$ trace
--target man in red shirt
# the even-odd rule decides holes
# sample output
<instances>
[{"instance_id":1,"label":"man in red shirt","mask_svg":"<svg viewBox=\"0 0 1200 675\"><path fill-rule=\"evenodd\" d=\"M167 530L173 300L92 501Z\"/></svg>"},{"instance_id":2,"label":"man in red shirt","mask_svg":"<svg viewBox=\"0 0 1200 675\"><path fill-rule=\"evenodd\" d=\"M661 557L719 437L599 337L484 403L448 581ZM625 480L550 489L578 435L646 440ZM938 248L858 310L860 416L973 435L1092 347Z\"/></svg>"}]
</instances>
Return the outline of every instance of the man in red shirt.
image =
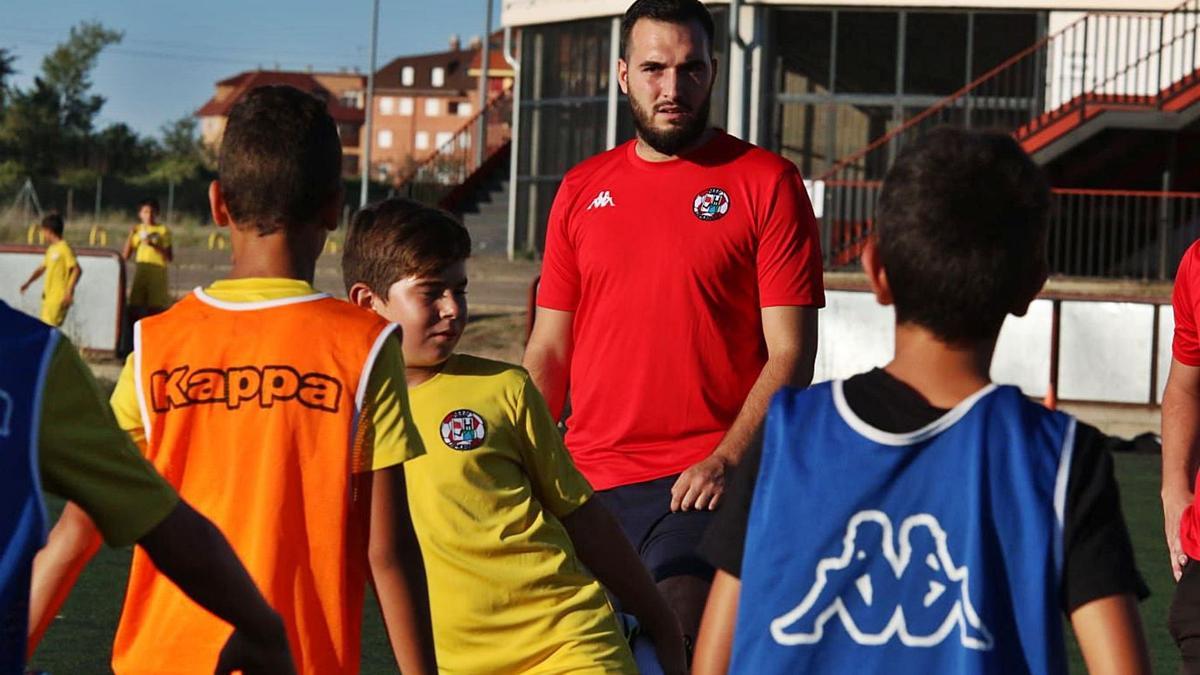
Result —
<instances>
[{"instance_id":1,"label":"man in red shirt","mask_svg":"<svg viewBox=\"0 0 1200 675\"><path fill-rule=\"evenodd\" d=\"M1162 401L1162 479L1161 496L1164 510L1165 534L1174 575L1178 583L1169 614L1169 629L1181 651L1184 668L1180 672L1200 672L1200 562L1200 510L1194 502L1193 486L1200 460L1200 337L1197 330L1196 316L1200 306L1200 241L1187 250L1178 268L1172 300L1175 323L1172 362Z\"/></svg>"},{"instance_id":2,"label":"man in red shirt","mask_svg":"<svg viewBox=\"0 0 1200 675\"><path fill-rule=\"evenodd\" d=\"M727 471L738 463L759 426L771 395L782 385L805 386L811 381L816 344L817 309L825 304L816 223L799 172L789 161L708 126L708 107L716 67L712 54L713 21L697 0L638 0L625 13L622 29L625 56L618 63L619 82L630 102L638 138L581 163L564 177L550 215L536 320L524 362L557 417L563 410L569 385L572 411L566 443L576 463L620 521L691 639L696 635L713 570L695 551L724 489Z\"/></svg>"}]
</instances>

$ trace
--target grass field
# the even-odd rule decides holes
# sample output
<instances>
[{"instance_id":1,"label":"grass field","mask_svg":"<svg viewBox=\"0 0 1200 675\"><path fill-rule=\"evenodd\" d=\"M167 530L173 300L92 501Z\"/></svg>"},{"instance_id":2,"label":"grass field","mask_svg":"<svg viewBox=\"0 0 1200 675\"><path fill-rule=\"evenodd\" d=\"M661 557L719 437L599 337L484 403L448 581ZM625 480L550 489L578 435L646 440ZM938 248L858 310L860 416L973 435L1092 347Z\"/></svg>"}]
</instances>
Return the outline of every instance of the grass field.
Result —
<instances>
[{"instance_id":1,"label":"grass field","mask_svg":"<svg viewBox=\"0 0 1200 675\"><path fill-rule=\"evenodd\" d=\"M87 674L108 672L108 655L121 603L130 556L130 550L103 549L82 577L60 616L47 635L38 654L31 665L54 674ZM1152 590L1152 596L1141 606L1156 672L1173 673L1179 664L1175 649L1165 628L1165 618L1173 586L1161 538L1161 515L1158 499L1159 457L1146 455L1118 456L1116 463L1125 512L1140 566ZM370 674L396 672L378 614L372 599L365 613L363 672ZM1072 673L1085 673L1077 650L1072 643ZM62 503L55 503L53 507L56 514Z\"/></svg>"}]
</instances>

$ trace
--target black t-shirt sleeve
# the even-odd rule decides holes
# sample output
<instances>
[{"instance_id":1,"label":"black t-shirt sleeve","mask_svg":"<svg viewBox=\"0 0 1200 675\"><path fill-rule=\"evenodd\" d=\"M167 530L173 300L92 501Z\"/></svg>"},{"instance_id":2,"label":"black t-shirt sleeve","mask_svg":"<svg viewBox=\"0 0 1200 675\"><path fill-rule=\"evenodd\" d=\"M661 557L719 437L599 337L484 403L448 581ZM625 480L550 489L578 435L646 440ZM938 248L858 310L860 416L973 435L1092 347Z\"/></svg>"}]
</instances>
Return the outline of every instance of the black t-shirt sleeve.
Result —
<instances>
[{"instance_id":1,"label":"black t-shirt sleeve","mask_svg":"<svg viewBox=\"0 0 1200 675\"><path fill-rule=\"evenodd\" d=\"M749 447L741 462L734 470L729 486L718 509L701 542L700 553L712 566L740 579L748 517L762 457L762 446L760 441Z\"/></svg>"},{"instance_id":2,"label":"black t-shirt sleeve","mask_svg":"<svg viewBox=\"0 0 1200 675\"><path fill-rule=\"evenodd\" d=\"M1115 441L1090 425L1077 423L1073 458L1069 473L1064 530L1063 610L1068 614L1091 601L1112 595L1131 594L1142 600L1149 596L1149 590L1137 568L1130 538L1121 508L1119 490L1114 474L1114 463L1108 447Z\"/></svg>"}]
</instances>

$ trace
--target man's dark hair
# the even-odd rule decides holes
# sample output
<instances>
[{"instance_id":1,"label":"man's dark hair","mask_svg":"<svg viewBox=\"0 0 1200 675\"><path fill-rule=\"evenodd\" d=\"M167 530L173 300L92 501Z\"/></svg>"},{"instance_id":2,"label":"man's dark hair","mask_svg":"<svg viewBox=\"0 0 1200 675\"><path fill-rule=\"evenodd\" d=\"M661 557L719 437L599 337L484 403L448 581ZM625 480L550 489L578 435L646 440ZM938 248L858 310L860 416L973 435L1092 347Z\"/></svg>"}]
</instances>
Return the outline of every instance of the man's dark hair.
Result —
<instances>
[{"instance_id":1,"label":"man's dark hair","mask_svg":"<svg viewBox=\"0 0 1200 675\"><path fill-rule=\"evenodd\" d=\"M1047 215L1050 202L1049 187L1042 171L1009 135L939 127L903 151L884 180L876 215L877 246L894 298L897 322L921 325L949 344L966 344L996 337L1007 314L1038 290L1046 272Z\"/></svg>"},{"instance_id":2,"label":"man's dark hair","mask_svg":"<svg viewBox=\"0 0 1200 675\"><path fill-rule=\"evenodd\" d=\"M386 300L389 288L397 281L408 277L436 275L446 268L470 257L471 243L468 231L453 215L406 198L391 198L367 206L355 215L346 239L342 260L343 281L347 291L356 283L364 283L378 296Z\"/></svg>"},{"instance_id":3,"label":"man's dark hair","mask_svg":"<svg viewBox=\"0 0 1200 675\"><path fill-rule=\"evenodd\" d=\"M64 221L60 214L55 211L51 211L44 216L39 224L41 228L51 231L57 236L61 238L64 232Z\"/></svg>"},{"instance_id":4,"label":"man's dark hair","mask_svg":"<svg viewBox=\"0 0 1200 675\"><path fill-rule=\"evenodd\" d=\"M145 197L140 200L137 205L138 210L147 206L151 207L153 211L157 213L161 211L159 202L156 198L150 197Z\"/></svg>"},{"instance_id":5,"label":"man's dark hair","mask_svg":"<svg viewBox=\"0 0 1200 675\"><path fill-rule=\"evenodd\" d=\"M695 20L701 25L707 38L709 54L712 53L715 28L713 19L708 9L698 0L636 0L627 10L623 17L621 27L621 54L628 58L630 36L634 26L640 19L648 19L677 24L687 24Z\"/></svg>"},{"instance_id":6,"label":"man's dark hair","mask_svg":"<svg viewBox=\"0 0 1200 675\"><path fill-rule=\"evenodd\" d=\"M221 145L219 160L219 182L232 219L241 227L253 226L262 234L269 234L286 228L313 224L322 208L338 195L341 188L342 150L336 126L322 101L293 87L276 85L255 88L230 110Z\"/></svg>"}]
</instances>

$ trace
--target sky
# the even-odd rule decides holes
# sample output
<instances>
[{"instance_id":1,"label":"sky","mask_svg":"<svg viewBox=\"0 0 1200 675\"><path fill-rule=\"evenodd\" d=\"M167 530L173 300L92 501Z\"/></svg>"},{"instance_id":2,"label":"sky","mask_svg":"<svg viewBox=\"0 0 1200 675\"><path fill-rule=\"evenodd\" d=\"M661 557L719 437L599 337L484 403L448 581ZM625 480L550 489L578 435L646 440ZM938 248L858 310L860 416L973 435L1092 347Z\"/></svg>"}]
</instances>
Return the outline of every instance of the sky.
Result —
<instances>
[{"instance_id":1,"label":"sky","mask_svg":"<svg viewBox=\"0 0 1200 675\"><path fill-rule=\"evenodd\" d=\"M141 134L157 136L163 124L194 112L213 94L215 82L247 69L268 68L331 70L359 68L365 74L369 63L371 0L71 0L1 0L0 5L0 46L17 56L15 86L28 87L40 70L42 58L67 36L72 25L91 19L124 33L123 41L104 50L93 73L93 92L106 97L98 127L122 121ZM446 50L451 34L458 34L464 44L485 30L487 0L381 0L377 68L396 56ZM493 0L493 27L500 28L500 1Z\"/></svg>"}]
</instances>

